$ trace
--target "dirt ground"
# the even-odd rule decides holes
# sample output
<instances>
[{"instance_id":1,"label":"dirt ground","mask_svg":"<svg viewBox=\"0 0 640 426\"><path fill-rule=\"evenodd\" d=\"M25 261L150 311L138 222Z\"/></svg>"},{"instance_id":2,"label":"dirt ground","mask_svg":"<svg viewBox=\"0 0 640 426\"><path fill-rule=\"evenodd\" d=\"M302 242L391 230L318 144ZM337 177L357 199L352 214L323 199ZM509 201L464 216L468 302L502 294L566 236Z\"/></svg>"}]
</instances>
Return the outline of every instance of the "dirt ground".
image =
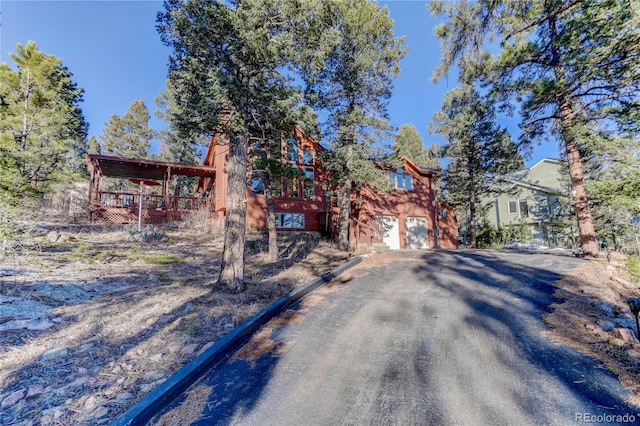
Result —
<instances>
[{"instance_id":1,"label":"dirt ground","mask_svg":"<svg viewBox=\"0 0 640 426\"><path fill-rule=\"evenodd\" d=\"M0 261L0 424L13 425L58 424L105 424L124 411L240 323L295 287L345 262L351 256L314 235L280 235L281 260L273 264L266 262L266 237L256 233L248 235L246 263L247 290L239 294L216 285L222 250L222 239L174 231L164 231L167 238L149 243L134 243L123 231L80 232L71 228L52 236L44 233L11 250ZM607 323L623 315L630 316L626 299L640 296L638 283L630 283L621 266L624 259L615 253L611 265L604 259L590 261L580 270L569 271L559 285L558 296L565 302L555 305L545 319L551 327L548 335L602 361L635 395L631 402L640 405L640 361L635 356L640 350L640 344L623 341Z\"/></svg>"},{"instance_id":2,"label":"dirt ground","mask_svg":"<svg viewBox=\"0 0 640 426\"><path fill-rule=\"evenodd\" d=\"M162 241L147 243L130 242L126 232L61 232L56 242L44 233L0 259L0 403L0 425L54 424L67 425L107 423L240 323L292 289L344 263L351 256L313 234L280 237L281 260L273 265L266 261L267 241L262 234L249 234L247 244L246 269L247 289L239 294L216 285L222 251L222 239L170 231Z\"/></svg>"},{"instance_id":3,"label":"dirt ground","mask_svg":"<svg viewBox=\"0 0 640 426\"><path fill-rule=\"evenodd\" d=\"M552 305L552 311L545 315L545 322L552 327L546 334L554 339L601 361L620 381L631 393L628 402L640 408L640 344L636 335L636 324L627 302L630 297L640 297L640 283L632 281L624 268L625 256L619 253L612 253L611 262L604 257L592 259L580 268L568 271L561 281L554 284L560 288L555 295L563 302Z\"/></svg>"}]
</instances>

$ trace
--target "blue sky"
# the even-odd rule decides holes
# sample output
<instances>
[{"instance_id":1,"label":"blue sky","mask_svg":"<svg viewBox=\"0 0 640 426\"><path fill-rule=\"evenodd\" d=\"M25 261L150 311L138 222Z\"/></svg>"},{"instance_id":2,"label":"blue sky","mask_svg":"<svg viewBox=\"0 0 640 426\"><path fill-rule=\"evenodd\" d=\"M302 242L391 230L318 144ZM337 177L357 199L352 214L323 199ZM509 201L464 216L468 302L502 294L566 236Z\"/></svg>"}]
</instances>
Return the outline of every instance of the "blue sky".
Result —
<instances>
[{"instance_id":1,"label":"blue sky","mask_svg":"<svg viewBox=\"0 0 640 426\"><path fill-rule=\"evenodd\" d=\"M24 44L29 40L35 41L42 52L58 56L74 75L74 81L85 90L84 101L81 106L90 125L89 134L98 137L106 123L113 114L122 115L127 111L131 102L143 98L152 115L155 110L154 99L163 88L167 73L167 60L170 50L162 44L155 28L156 13L162 9L162 1L27 1L1 0L0 5L1 18L0 37L0 60L14 66L8 52L15 52L16 43ZM433 142L444 143L438 135L430 135L427 128L434 112L439 110L444 94L457 85L456 74L435 84L428 80L440 61L440 46L432 31L439 20L428 15L425 1L382 1L388 6L395 23L396 35L406 37L405 43L409 48L409 53L401 63L401 72L396 80L393 95L389 105L389 112L392 124L396 127L406 123L414 123L427 145ZM533 157L527 161L527 165L532 165L543 157L557 157L557 144L553 141L536 148ZM151 124L157 130L165 125L153 116ZM509 128L516 139L517 126L510 120Z\"/></svg>"}]
</instances>

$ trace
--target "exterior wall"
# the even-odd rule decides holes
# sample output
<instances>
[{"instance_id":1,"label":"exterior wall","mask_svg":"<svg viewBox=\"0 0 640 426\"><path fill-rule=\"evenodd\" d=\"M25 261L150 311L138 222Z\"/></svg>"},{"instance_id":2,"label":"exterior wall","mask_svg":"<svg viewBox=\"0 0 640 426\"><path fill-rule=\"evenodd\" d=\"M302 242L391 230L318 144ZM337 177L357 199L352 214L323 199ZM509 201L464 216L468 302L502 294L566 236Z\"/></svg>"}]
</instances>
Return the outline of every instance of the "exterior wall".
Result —
<instances>
[{"instance_id":1,"label":"exterior wall","mask_svg":"<svg viewBox=\"0 0 640 426\"><path fill-rule=\"evenodd\" d=\"M426 219L428 234L428 240L429 248L442 247L443 242L441 225L445 226L446 232L445 239L447 248L456 248L458 239L457 224L454 212L446 216L443 224L439 221L432 176L419 173L407 164L404 168L405 174L411 175L413 179L413 190L395 189L388 193L380 192L373 188L365 186L355 195L355 200L353 235L359 243L370 243L380 241L373 227L369 226L374 219L381 215L397 217L400 231L400 248L407 249L407 229L405 221L407 217L421 217ZM441 229L435 233L435 229Z\"/></svg>"},{"instance_id":2,"label":"exterior wall","mask_svg":"<svg viewBox=\"0 0 640 426\"><path fill-rule=\"evenodd\" d=\"M459 244L458 224L456 214L454 209L452 206L439 202L437 215L438 219L438 232L439 248L446 249L457 249Z\"/></svg>"},{"instance_id":3,"label":"exterior wall","mask_svg":"<svg viewBox=\"0 0 640 426\"><path fill-rule=\"evenodd\" d=\"M318 192L319 185L316 188L316 199L312 200L298 199L274 198L274 209L276 212L289 213L303 213L305 216L305 225L304 229L296 228L278 228L278 230L287 231L300 231L321 232L320 215L325 212L325 203L324 196L318 196ZM247 218L247 228L266 229L266 197L263 195L254 195L249 190L247 195L248 199Z\"/></svg>"},{"instance_id":4,"label":"exterior wall","mask_svg":"<svg viewBox=\"0 0 640 426\"><path fill-rule=\"evenodd\" d=\"M527 225L531 231L533 239L542 239L546 228L555 223L550 211L554 206L549 204L549 197L563 197L559 194L567 193L566 182L562 174L563 163L559 160L549 159L543 159L526 171L520 179L514 182L515 193L511 195L500 195L486 205L487 209L487 217L490 223L495 227L517 226L523 224ZM528 217L521 217L519 210L519 203L520 199L527 199ZM509 213L508 205L509 201L516 201L518 205L518 213Z\"/></svg>"},{"instance_id":5,"label":"exterior wall","mask_svg":"<svg viewBox=\"0 0 640 426\"><path fill-rule=\"evenodd\" d=\"M567 187L568 184L565 178L563 179L561 171L564 166L561 161L550 159L543 159L535 165L530 168L528 175L525 180L529 182L541 186L561 190Z\"/></svg>"}]
</instances>

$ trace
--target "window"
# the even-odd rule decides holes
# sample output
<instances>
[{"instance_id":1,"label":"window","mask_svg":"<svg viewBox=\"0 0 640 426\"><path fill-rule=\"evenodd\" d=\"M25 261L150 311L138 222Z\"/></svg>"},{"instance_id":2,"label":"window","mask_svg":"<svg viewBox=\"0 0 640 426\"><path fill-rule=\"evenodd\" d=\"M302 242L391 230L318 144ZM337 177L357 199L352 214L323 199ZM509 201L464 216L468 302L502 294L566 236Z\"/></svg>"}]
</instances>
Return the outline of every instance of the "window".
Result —
<instances>
[{"instance_id":1,"label":"window","mask_svg":"<svg viewBox=\"0 0 640 426\"><path fill-rule=\"evenodd\" d=\"M510 200L508 203L508 210L509 214L518 214L520 218L527 218L529 215L528 208L528 204L526 199L521 199L517 200Z\"/></svg>"},{"instance_id":2,"label":"window","mask_svg":"<svg viewBox=\"0 0 640 426\"><path fill-rule=\"evenodd\" d=\"M272 194L273 197L283 197L283 192L282 177L274 177L271 182Z\"/></svg>"},{"instance_id":3,"label":"window","mask_svg":"<svg viewBox=\"0 0 640 426\"><path fill-rule=\"evenodd\" d=\"M286 178L287 186L286 188L287 192L287 197L292 198L298 198L300 197L299 190L299 178L295 177L293 178Z\"/></svg>"},{"instance_id":4,"label":"window","mask_svg":"<svg viewBox=\"0 0 640 426\"><path fill-rule=\"evenodd\" d=\"M520 199L519 202L519 208L520 216L521 218L525 218L529 216L528 211L528 207L527 200L525 199Z\"/></svg>"},{"instance_id":5,"label":"window","mask_svg":"<svg viewBox=\"0 0 640 426\"><path fill-rule=\"evenodd\" d=\"M299 154L298 152L299 148L299 144L298 140L292 137L290 137L287 141L287 157L289 161L295 162L297 163L299 159Z\"/></svg>"},{"instance_id":6,"label":"window","mask_svg":"<svg viewBox=\"0 0 640 426\"><path fill-rule=\"evenodd\" d=\"M283 228L304 229L305 225L304 213L276 213L276 228Z\"/></svg>"},{"instance_id":7,"label":"window","mask_svg":"<svg viewBox=\"0 0 640 426\"><path fill-rule=\"evenodd\" d=\"M257 171L252 172L251 187L251 193L255 195L264 195L265 185L263 177L263 172Z\"/></svg>"},{"instance_id":8,"label":"window","mask_svg":"<svg viewBox=\"0 0 640 426\"><path fill-rule=\"evenodd\" d=\"M303 151L303 160L304 164L313 164L314 158L312 153L306 148Z\"/></svg>"},{"instance_id":9,"label":"window","mask_svg":"<svg viewBox=\"0 0 640 426\"><path fill-rule=\"evenodd\" d=\"M447 214L447 210L445 208L441 208L440 211L440 216L443 218L445 218Z\"/></svg>"},{"instance_id":10,"label":"window","mask_svg":"<svg viewBox=\"0 0 640 426\"><path fill-rule=\"evenodd\" d=\"M394 185L394 188L399 189L404 189L411 190L413 189L412 180L412 176L405 173L403 169L397 169L395 173L391 172L389 175Z\"/></svg>"},{"instance_id":11,"label":"window","mask_svg":"<svg viewBox=\"0 0 640 426\"><path fill-rule=\"evenodd\" d=\"M303 195L305 199L315 199L315 175L313 167L304 167L303 190Z\"/></svg>"}]
</instances>

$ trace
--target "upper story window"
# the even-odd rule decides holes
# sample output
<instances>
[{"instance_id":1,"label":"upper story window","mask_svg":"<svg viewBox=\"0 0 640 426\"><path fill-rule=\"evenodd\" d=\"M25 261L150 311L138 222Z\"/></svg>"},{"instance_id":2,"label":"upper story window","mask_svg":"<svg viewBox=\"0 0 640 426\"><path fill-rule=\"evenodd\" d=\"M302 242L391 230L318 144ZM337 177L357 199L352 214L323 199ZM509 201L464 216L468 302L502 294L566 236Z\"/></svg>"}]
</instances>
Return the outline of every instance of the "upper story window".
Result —
<instances>
[{"instance_id":1,"label":"upper story window","mask_svg":"<svg viewBox=\"0 0 640 426\"><path fill-rule=\"evenodd\" d=\"M413 190L413 180L411 175L405 173L403 169L397 169L396 171L389 174L391 180L394 186L394 188L399 189Z\"/></svg>"},{"instance_id":2,"label":"upper story window","mask_svg":"<svg viewBox=\"0 0 640 426\"><path fill-rule=\"evenodd\" d=\"M287 141L287 156L288 160L294 162L298 162L299 158L299 142L296 138L292 137L290 137Z\"/></svg>"},{"instance_id":3,"label":"upper story window","mask_svg":"<svg viewBox=\"0 0 640 426\"><path fill-rule=\"evenodd\" d=\"M517 200L510 200L508 203L508 210L509 214L518 214L520 218L527 218L529 215L528 207L528 203L527 199L521 199Z\"/></svg>"},{"instance_id":4,"label":"upper story window","mask_svg":"<svg viewBox=\"0 0 640 426\"><path fill-rule=\"evenodd\" d=\"M251 178L251 193L255 195L263 195L265 188L265 184L263 176L263 172L259 171L253 171Z\"/></svg>"},{"instance_id":5,"label":"upper story window","mask_svg":"<svg viewBox=\"0 0 640 426\"><path fill-rule=\"evenodd\" d=\"M304 164L313 164L314 160L314 158L313 153L306 148L304 148L303 151L303 160Z\"/></svg>"},{"instance_id":6,"label":"upper story window","mask_svg":"<svg viewBox=\"0 0 640 426\"><path fill-rule=\"evenodd\" d=\"M315 173L313 167L304 167L303 190L303 195L305 199L315 199Z\"/></svg>"}]
</instances>

